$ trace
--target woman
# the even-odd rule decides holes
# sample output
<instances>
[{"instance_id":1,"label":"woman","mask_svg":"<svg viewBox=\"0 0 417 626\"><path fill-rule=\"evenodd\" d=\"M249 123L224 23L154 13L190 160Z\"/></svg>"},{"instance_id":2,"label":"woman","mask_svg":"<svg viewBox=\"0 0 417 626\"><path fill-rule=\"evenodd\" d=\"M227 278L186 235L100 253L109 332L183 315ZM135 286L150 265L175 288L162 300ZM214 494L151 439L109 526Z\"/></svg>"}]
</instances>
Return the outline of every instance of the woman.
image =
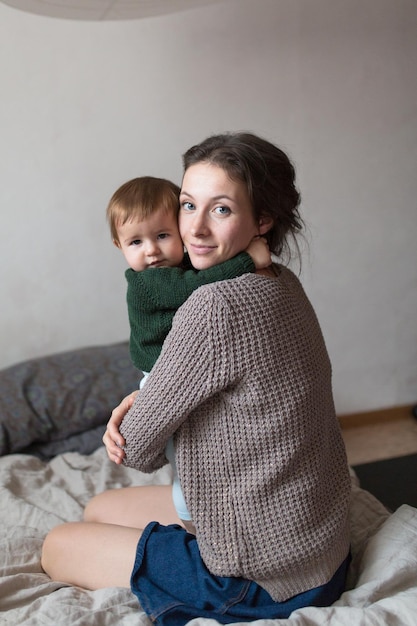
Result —
<instances>
[{"instance_id":1,"label":"woman","mask_svg":"<svg viewBox=\"0 0 417 626\"><path fill-rule=\"evenodd\" d=\"M53 530L44 542L43 567L54 578L92 589L110 585L130 586L146 612L160 624L182 624L196 616L211 617L222 623L284 617L300 606L332 604L342 593L349 559L348 513L350 486L346 457L333 405L330 364L318 322L297 278L280 264L259 272L199 288L178 311L160 356L145 385L126 415L129 399L114 411L104 439L110 459L149 472L166 464L165 449L169 437L174 437L176 466L184 498L192 520L192 534L179 524L169 487L143 487L115 490L96 497L86 509L86 523L64 525ZM289 237L297 233L301 225L298 213L299 195L295 187L293 167L285 154L274 145L251 134L238 133L211 137L186 152L180 203L179 229L194 268L202 270L229 259L246 248L255 235L264 236L275 255L282 255Z\"/></svg>"}]
</instances>

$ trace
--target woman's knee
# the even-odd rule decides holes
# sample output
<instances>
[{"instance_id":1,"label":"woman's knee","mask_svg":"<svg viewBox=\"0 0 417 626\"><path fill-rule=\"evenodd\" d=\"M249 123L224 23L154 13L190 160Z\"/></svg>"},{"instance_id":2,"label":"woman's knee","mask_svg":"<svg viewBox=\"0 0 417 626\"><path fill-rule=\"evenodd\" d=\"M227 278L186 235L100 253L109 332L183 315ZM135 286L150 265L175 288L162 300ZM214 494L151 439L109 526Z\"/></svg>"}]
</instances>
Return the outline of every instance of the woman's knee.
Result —
<instances>
[{"instance_id":1,"label":"woman's knee","mask_svg":"<svg viewBox=\"0 0 417 626\"><path fill-rule=\"evenodd\" d=\"M119 519L120 505L122 505L126 497L125 496L126 488L121 488L119 489L113 489L105 491L95 496L89 501L84 510L83 517L83 521L87 522L102 523L109 523L125 525L122 519Z\"/></svg>"},{"instance_id":2,"label":"woman's knee","mask_svg":"<svg viewBox=\"0 0 417 626\"><path fill-rule=\"evenodd\" d=\"M66 558L65 555L66 552L65 547L70 536L70 528L71 524L63 524L53 528L47 535L43 543L41 558L41 565L43 570L53 579L59 578L59 565L61 560Z\"/></svg>"},{"instance_id":3,"label":"woman's knee","mask_svg":"<svg viewBox=\"0 0 417 626\"><path fill-rule=\"evenodd\" d=\"M84 510L83 517L84 522L99 522L104 521L101 519L102 515L102 508L101 503L102 499L99 494L98 496L95 496L89 501Z\"/></svg>"},{"instance_id":4,"label":"woman's knee","mask_svg":"<svg viewBox=\"0 0 417 626\"><path fill-rule=\"evenodd\" d=\"M84 517L85 522L105 523L142 529L151 521L156 520L163 524L179 523L172 499L172 487L168 485L150 485L146 486L137 486L108 490L92 498L85 508Z\"/></svg>"}]
</instances>

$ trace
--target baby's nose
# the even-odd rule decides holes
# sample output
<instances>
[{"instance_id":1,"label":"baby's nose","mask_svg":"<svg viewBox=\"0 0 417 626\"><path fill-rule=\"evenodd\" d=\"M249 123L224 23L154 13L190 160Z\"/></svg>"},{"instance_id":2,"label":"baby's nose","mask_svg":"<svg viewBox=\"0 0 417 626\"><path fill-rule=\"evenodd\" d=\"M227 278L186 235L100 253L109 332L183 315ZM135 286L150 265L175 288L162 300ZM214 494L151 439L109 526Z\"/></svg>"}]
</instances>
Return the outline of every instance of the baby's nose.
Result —
<instances>
[{"instance_id":1,"label":"baby's nose","mask_svg":"<svg viewBox=\"0 0 417 626\"><path fill-rule=\"evenodd\" d=\"M152 256L156 255L159 251L159 247L157 242L155 241L149 241L147 245L146 252L148 256Z\"/></svg>"}]
</instances>

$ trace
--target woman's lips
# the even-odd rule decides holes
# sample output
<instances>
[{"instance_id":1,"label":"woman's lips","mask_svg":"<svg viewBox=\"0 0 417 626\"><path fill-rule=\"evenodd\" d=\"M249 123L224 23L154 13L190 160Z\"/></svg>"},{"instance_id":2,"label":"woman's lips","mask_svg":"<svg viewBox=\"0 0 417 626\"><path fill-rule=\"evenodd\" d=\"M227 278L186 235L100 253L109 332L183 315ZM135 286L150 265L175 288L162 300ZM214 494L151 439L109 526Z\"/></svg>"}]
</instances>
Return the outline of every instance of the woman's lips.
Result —
<instances>
[{"instance_id":1,"label":"woman's lips","mask_svg":"<svg viewBox=\"0 0 417 626\"><path fill-rule=\"evenodd\" d=\"M212 252L216 249L216 246L202 245L193 244L189 244L186 246L189 253L191 249L193 254L199 255L203 255L208 254Z\"/></svg>"}]
</instances>

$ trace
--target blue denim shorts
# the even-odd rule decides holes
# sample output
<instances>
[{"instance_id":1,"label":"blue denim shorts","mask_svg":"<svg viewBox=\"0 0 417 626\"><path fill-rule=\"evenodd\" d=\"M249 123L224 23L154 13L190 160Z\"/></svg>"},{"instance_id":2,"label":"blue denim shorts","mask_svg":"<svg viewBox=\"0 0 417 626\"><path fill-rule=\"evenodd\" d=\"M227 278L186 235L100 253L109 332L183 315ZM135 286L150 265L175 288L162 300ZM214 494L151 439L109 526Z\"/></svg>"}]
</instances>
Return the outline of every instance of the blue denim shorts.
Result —
<instances>
[{"instance_id":1,"label":"blue denim shorts","mask_svg":"<svg viewBox=\"0 0 417 626\"><path fill-rule=\"evenodd\" d=\"M326 584L293 597L283 602L275 602L267 592L255 582L240 578L214 576L208 571L201 558L196 538L178 525L163 526L156 522L151 522L145 529L138 543L135 562L131 578L131 589L150 619L160 626L183 626L190 620L197 617L204 617L214 619L223 624L268 619L287 618L294 610L307 606L328 606L338 599L344 590L347 571L350 557L345 560L330 581Z\"/></svg>"}]
</instances>

